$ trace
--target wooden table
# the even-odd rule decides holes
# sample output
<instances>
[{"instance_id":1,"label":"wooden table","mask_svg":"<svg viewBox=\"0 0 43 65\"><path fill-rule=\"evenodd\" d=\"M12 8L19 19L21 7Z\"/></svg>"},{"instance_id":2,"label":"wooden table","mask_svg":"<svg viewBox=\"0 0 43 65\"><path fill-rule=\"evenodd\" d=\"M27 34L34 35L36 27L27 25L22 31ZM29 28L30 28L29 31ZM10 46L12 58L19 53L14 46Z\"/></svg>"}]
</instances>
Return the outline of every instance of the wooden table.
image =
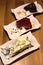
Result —
<instances>
[{"instance_id":1,"label":"wooden table","mask_svg":"<svg viewBox=\"0 0 43 65\"><path fill-rule=\"evenodd\" d=\"M11 8L16 8L16 7L28 2L28 0L19 0L21 1L17 0L0 0L0 45L1 45L8 41L9 39L4 30L3 29L3 25L8 24L15 20L14 16L11 14ZM32 30L32 34L36 37L38 41L41 46L40 49L37 50L29 54L28 54L25 56L21 58L15 62L10 65L43 65L43 14L41 14L36 16L35 16L39 21L42 25L40 29L33 31ZM41 0L37 0L42 6L43 6ZM4 65L3 64L1 60L0 58L0 65ZM34 0L29 0L29 2L36 1Z\"/></svg>"}]
</instances>

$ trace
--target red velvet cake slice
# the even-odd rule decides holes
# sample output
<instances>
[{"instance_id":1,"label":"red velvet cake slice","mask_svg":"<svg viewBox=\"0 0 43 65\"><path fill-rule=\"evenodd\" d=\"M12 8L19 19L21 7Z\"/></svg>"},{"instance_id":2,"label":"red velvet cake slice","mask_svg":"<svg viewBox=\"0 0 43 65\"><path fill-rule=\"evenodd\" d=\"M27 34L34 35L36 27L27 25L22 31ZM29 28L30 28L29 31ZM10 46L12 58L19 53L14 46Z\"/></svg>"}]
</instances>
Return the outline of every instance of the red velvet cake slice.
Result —
<instances>
[{"instance_id":1,"label":"red velvet cake slice","mask_svg":"<svg viewBox=\"0 0 43 65\"><path fill-rule=\"evenodd\" d=\"M16 26L19 28L25 27L23 28L28 29L32 28L32 25L29 18L24 18L16 22Z\"/></svg>"}]
</instances>

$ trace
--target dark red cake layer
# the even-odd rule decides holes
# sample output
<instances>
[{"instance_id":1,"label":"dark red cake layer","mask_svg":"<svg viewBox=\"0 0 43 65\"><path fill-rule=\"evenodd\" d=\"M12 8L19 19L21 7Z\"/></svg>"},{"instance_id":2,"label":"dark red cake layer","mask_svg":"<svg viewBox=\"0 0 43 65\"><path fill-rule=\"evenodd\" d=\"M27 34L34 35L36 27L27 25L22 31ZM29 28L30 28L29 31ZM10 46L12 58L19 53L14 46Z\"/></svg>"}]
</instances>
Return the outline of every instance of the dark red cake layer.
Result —
<instances>
[{"instance_id":1,"label":"dark red cake layer","mask_svg":"<svg viewBox=\"0 0 43 65\"><path fill-rule=\"evenodd\" d=\"M16 22L16 26L19 28L25 27L23 28L28 29L32 28L32 26L29 18L24 18Z\"/></svg>"}]
</instances>

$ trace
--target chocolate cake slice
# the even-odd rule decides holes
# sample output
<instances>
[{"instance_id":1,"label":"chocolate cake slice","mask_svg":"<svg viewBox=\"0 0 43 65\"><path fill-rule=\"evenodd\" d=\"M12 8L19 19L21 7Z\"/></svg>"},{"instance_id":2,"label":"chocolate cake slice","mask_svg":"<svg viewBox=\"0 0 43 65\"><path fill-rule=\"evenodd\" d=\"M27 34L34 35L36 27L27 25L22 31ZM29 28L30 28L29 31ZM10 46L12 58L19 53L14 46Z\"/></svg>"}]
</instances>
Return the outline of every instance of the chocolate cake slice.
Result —
<instances>
[{"instance_id":1,"label":"chocolate cake slice","mask_svg":"<svg viewBox=\"0 0 43 65\"><path fill-rule=\"evenodd\" d=\"M29 10L31 12L37 12L36 5L35 6L34 2L31 3L24 7L24 8L27 12Z\"/></svg>"},{"instance_id":2,"label":"chocolate cake slice","mask_svg":"<svg viewBox=\"0 0 43 65\"><path fill-rule=\"evenodd\" d=\"M16 26L19 28L25 27L23 28L28 29L32 28L32 25L29 18L24 18L16 22Z\"/></svg>"}]
</instances>

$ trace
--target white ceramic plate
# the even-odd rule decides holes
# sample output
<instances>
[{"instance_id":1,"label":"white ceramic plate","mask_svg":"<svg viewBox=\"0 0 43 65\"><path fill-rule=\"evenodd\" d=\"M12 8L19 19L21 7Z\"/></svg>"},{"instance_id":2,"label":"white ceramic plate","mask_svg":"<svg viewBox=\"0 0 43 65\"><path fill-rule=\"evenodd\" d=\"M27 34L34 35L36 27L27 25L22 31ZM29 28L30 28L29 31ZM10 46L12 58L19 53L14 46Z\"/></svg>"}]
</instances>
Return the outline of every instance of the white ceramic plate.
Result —
<instances>
[{"instance_id":1,"label":"white ceramic plate","mask_svg":"<svg viewBox=\"0 0 43 65\"><path fill-rule=\"evenodd\" d=\"M32 14L31 16L27 17L31 19L30 20L32 24L32 28L27 30L23 27L21 31L20 29L16 27L16 21L13 22L7 25L4 25L4 30L7 32L10 39L13 39L26 32L32 30L40 28L41 25L38 20L34 17L33 16ZM14 29L14 30L13 31L13 29Z\"/></svg>"},{"instance_id":2,"label":"white ceramic plate","mask_svg":"<svg viewBox=\"0 0 43 65\"><path fill-rule=\"evenodd\" d=\"M32 15L32 14L41 13L43 12L42 6L39 3L37 3L37 1L34 2L36 6L37 12L33 12L33 13L31 13L31 12L27 11L24 10L24 7L30 3L24 4L24 5L22 5L14 9L11 9L11 12L15 14L16 19L18 19L18 20L30 15ZM19 11L19 14L18 14ZM21 13L20 12L21 12ZM25 13L24 13L25 12Z\"/></svg>"},{"instance_id":3,"label":"white ceramic plate","mask_svg":"<svg viewBox=\"0 0 43 65\"><path fill-rule=\"evenodd\" d=\"M11 46L13 44L14 44L18 37L13 40L11 40L7 42L0 46L0 56L4 64L5 65L12 63L14 61L24 55L30 52L39 48L40 46L40 45L36 39L32 34L31 32L26 33L28 34L22 35L24 38L28 36L29 40L30 40L32 45L34 46L25 50L13 57L8 59L6 57L1 51L1 48L5 48Z\"/></svg>"}]
</instances>

